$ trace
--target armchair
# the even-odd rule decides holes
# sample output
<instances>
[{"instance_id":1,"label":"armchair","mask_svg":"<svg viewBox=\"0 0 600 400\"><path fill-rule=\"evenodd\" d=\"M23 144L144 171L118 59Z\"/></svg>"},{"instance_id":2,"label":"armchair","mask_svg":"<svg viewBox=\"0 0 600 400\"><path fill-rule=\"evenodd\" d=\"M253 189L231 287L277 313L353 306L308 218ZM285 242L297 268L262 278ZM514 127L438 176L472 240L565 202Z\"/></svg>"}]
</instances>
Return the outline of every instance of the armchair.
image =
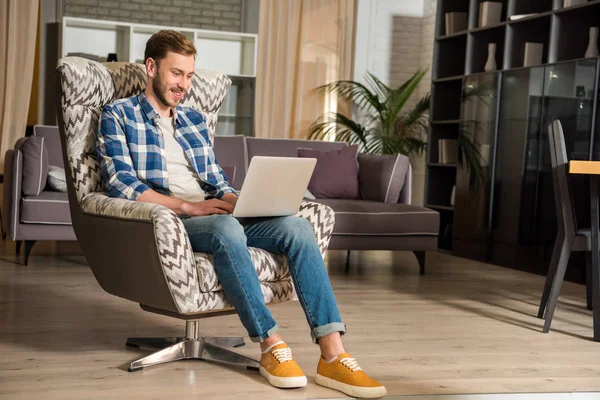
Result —
<instances>
[{"instance_id":1,"label":"armchair","mask_svg":"<svg viewBox=\"0 0 600 400\"><path fill-rule=\"evenodd\" d=\"M198 321L203 318L235 312L224 293L214 269L212 257L208 254L193 252L181 220L170 210L163 206L108 197L104 190L96 160L95 139L102 107L114 100L131 96L143 90L147 81L143 64L123 63L100 63L76 57L66 57L59 61L56 72L59 100L58 118L66 170L68 191L73 227L89 264L100 286L109 293L139 303L143 310L181 319L186 321L185 336L180 338L128 338L126 345L132 347L148 347L158 349L156 353L132 362L128 371L137 371L149 366L189 358L213 360L241 365L258 370L258 362L225 348L244 344L243 338L207 338L200 335ZM204 113L212 137L217 120L217 114L231 82L226 75L210 71L197 71L193 79L192 86L181 102ZM295 296L294 287L284 258L252 247L250 251L261 283L265 304L293 300ZM334 215L330 207L307 202L302 204L299 215L308 219L313 225L323 256L327 248L334 223Z\"/></svg>"}]
</instances>

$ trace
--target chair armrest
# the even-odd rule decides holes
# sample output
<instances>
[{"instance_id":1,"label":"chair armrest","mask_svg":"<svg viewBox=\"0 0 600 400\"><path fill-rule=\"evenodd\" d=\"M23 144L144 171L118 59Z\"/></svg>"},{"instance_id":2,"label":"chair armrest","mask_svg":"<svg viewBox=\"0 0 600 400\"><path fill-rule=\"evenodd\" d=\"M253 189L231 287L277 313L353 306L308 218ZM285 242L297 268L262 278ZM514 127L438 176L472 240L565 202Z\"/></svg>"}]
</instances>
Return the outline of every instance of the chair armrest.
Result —
<instances>
[{"instance_id":1,"label":"chair armrest","mask_svg":"<svg viewBox=\"0 0 600 400\"><path fill-rule=\"evenodd\" d=\"M334 226L335 222L335 212L328 206L313 202L303 201L297 214L296 215L307 219L313 227L323 259L325 257Z\"/></svg>"},{"instance_id":2,"label":"chair armrest","mask_svg":"<svg viewBox=\"0 0 600 400\"><path fill-rule=\"evenodd\" d=\"M198 275L193 252L188 236L181 220L176 214L165 206L117 198L110 198L105 193L93 192L85 196L80 204L84 214L153 224L154 234L158 256L168 287L178 311L183 314L197 313L202 308L198 279ZM118 220L115 225L115 229L118 229Z\"/></svg>"}]
</instances>

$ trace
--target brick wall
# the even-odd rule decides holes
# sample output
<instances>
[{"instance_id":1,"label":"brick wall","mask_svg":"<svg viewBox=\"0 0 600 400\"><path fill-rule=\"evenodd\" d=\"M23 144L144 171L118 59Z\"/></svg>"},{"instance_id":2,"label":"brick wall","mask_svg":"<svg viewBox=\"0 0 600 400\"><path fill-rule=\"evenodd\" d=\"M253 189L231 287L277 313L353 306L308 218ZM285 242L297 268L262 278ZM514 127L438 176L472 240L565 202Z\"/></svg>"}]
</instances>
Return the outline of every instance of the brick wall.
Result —
<instances>
[{"instance_id":1,"label":"brick wall","mask_svg":"<svg viewBox=\"0 0 600 400\"><path fill-rule=\"evenodd\" d=\"M175 26L201 29L231 31L241 31L243 14L242 10L244 0L129 0L125 1L115 0L64 0L64 15L67 16L109 20L157 25Z\"/></svg>"},{"instance_id":2,"label":"brick wall","mask_svg":"<svg viewBox=\"0 0 600 400\"><path fill-rule=\"evenodd\" d=\"M433 48L435 24L435 13L437 0L424 0L424 13L423 17L392 16L393 23L390 53L390 70L389 79L392 86L397 87L408 79L420 68L427 68L427 72L415 94L409 101L408 106L414 105L418 99L430 91L431 77L431 65L433 54Z\"/></svg>"},{"instance_id":3,"label":"brick wall","mask_svg":"<svg viewBox=\"0 0 600 400\"><path fill-rule=\"evenodd\" d=\"M431 68L433 53L435 22L435 13L437 5L437 0L423 0L423 15L418 17L396 15L392 15L391 43L389 57L389 79L392 87L397 87L407 80L420 68L427 68L428 70L414 94L407 103L406 107L412 107L423 96L430 91L431 81ZM412 204L422 205L424 201L426 165L425 154L420 155L415 154L411 155L411 164L413 168L413 181Z\"/></svg>"}]
</instances>

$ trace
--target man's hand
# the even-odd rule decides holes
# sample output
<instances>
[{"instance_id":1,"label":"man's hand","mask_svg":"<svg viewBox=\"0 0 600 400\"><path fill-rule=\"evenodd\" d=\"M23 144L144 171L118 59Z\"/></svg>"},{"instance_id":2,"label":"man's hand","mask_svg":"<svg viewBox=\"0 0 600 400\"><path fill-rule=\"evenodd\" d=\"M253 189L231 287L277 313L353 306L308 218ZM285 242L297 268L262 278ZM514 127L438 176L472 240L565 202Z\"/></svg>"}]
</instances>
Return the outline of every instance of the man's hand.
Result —
<instances>
[{"instance_id":1,"label":"man's hand","mask_svg":"<svg viewBox=\"0 0 600 400\"><path fill-rule=\"evenodd\" d=\"M232 193L227 193L222 196L221 200L225 201L230 204L235 208L238 198L238 196Z\"/></svg>"},{"instance_id":2,"label":"man's hand","mask_svg":"<svg viewBox=\"0 0 600 400\"><path fill-rule=\"evenodd\" d=\"M201 216L217 214L230 214L234 211L234 206L228 202L214 198L212 199L199 202L186 202L182 205L181 209L185 215L194 216Z\"/></svg>"}]
</instances>

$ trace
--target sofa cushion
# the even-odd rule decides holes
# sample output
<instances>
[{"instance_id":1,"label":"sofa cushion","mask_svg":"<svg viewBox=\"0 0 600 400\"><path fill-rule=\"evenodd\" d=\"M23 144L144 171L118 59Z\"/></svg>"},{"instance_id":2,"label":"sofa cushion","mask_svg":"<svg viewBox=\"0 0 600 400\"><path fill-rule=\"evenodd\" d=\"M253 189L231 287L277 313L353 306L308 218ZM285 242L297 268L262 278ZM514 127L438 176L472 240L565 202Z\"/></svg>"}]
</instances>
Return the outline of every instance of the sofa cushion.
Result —
<instances>
[{"instance_id":1,"label":"sofa cushion","mask_svg":"<svg viewBox=\"0 0 600 400\"><path fill-rule=\"evenodd\" d=\"M21 210L20 223L26 223L49 224L58 224L71 225L71 218L67 193L50 191L43 191L37 196L26 196L21 199Z\"/></svg>"},{"instance_id":2,"label":"sofa cushion","mask_svg":"<svg viewBox=\"0 0 600 400\"><path fill-rule=\"evenodd\" d=\"M63 192L67 192L66 179L65 169L58 167L54 165L49 165L48 178L47 177L48 183L48 187L54 191Z\"/></svg>"},{"instance_id":3,"label":"sofa cushion","mask_svg":"<svg viewBox=\"0 0 600 400\"><path fill-rule=\"evenodd\" d=\"M388 155L358 154L359 174L359 183L362 199L390 203L397 203L404 184L409 165L409 158L404 154Z\"/></svg>"},{"instance_id":4,"label":"sofa cushion","mask_svg":"<svg viewBox=\"0 0 600 400\"><path fill-rule=\"evenodd\" d=\"M357 158L358 146L354 145L336 150L329 151L301 148L297 150L298 157L316 158L317 162L308 186L309 191L317 198L340 199L356 199L360 198L360 194L358 180L358 169Z\"/></svg>"},{"instance_id":5,"label":"sofa cushion","mask_svg":"<svg viewBox=\"0 0 600 400\"><path fill-rule=\"evenodd\" d=\"M234 189L240 190L244 179L245 179L247 162L246 157L246 143L244 135L236 135L234 136L215 136L214 141L214 150L217 161L220 166L225 170L225 166L233 167L235 172L234 177L229 175L227 170L225 171L228 181Z\"/></svg>"},{"instance_id":6,"label":"sofa cushion","mask_svg":"<svg viewBox=\"0 0 600 400\"><path fill-rule=\"evenodd\" d=\"M23 157L22 190L25 195L30 195L35 196L39 195L46 185L49 165L48 152L45 145L45 137L30 136L24 141L20 147Z\"/></svg>"},{"instance_id":7,"label":"sofa cushion","mask_svg":"<svg viewBox=\"0 0 600 400\"><path fill-rule=\"evenodd\" d=\"M33 129L34 135L37 137L43 137L45 146L48 152L48 157L49 165L58 167L64 169L64 163L62 150L59 130L57 126L36 125Z\"/></svg>"},{"instance_id":8,"label":"sofa cushion","mask_svg":"<svg viewBox=\"0 0 600 400\"><path fill-rule=\"evenodd\" d=\"M312 140L280 139L272 139L247 137L246 140L248 155L248 161L249 163L254 156L268 156L291 157L297 157L297 148L307 148L328 151L335 150L347 147L346 142L331 142Z\"/></svg>"},{"instance_id":9,"label":"sofa cushion","mask_svg":"<svg viewBox=\"0 0 600 400\"><path fill-rule=\"evenodd\" d=\"M332 207L335 213L335 223L333 235L393 235L397 236L418 235L438 235L439 229L439 213L428 208L414 205L385 203L365 200L319 199L313 201Z\"/></svg>"}]
</instances>

